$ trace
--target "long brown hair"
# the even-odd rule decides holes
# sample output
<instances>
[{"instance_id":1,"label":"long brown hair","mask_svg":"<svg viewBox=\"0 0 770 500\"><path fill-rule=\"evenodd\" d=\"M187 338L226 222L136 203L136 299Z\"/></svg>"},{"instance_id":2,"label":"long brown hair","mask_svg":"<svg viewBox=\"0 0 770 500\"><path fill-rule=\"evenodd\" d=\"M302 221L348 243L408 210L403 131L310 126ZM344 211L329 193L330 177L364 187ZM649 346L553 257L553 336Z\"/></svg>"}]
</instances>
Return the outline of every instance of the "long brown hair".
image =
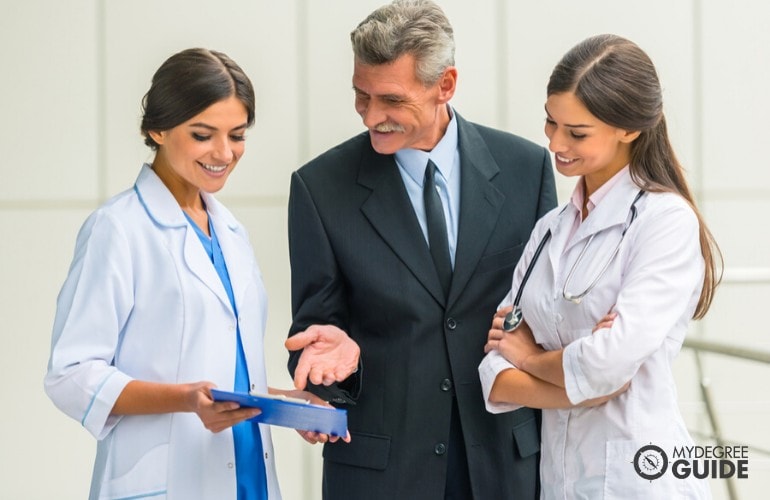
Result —
<instances>
[{"instance_id":1,"label":"long brown hair","mask_svg":"<svg viewBox=\"0 0 770 500\"><path fill-rule=\"evenodd\" d=\"M685 173L674 152L669 139L663 107L661 86L654 65L645 52L634 43L617 35L605 34L591 37L581 42L564 55L552 72L547 88L548 96L571 91L593 115L603 122L620 129L642 132L631 146L630 172L634 182L646 191L678 193L690 204L699 221L701 250L705 263L705 275L700 298L693 317L698 320L705 315L711 304L716 288L721 280L723 261L721 251L698 209L686 180Z\"/></svg>"}]
</instances>

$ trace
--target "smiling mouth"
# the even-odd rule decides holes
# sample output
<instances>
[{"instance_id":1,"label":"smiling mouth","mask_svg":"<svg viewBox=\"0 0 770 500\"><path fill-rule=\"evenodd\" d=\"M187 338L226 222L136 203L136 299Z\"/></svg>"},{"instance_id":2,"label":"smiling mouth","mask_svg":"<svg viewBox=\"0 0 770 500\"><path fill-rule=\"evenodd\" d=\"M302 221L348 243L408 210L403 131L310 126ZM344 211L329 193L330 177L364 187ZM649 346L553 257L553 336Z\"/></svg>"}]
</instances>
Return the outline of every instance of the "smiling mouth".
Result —
<instances>
[{"instance_id":1,"label":"smiling mouth","mask_svg":"<svg viewBox=\"0 0 770 500\"><path fill-rule=\"evenodd\" d=\"M227 167L227 165L212 165L204 164L199 162L199 165L203 167L204 169L213 173L220 173L224 171Z\"/></svg>"},{"instance_id":2,"label":"smiling mouth","mask_svg":"<svg viewBox=\"0 0 770 500\"><path fill-rule=\"evenodd\" d=\"M567 164L577 161L577 159L570 159L557 154L555 156L556 158L559 162Z\"/></svg>"}]
</instances>

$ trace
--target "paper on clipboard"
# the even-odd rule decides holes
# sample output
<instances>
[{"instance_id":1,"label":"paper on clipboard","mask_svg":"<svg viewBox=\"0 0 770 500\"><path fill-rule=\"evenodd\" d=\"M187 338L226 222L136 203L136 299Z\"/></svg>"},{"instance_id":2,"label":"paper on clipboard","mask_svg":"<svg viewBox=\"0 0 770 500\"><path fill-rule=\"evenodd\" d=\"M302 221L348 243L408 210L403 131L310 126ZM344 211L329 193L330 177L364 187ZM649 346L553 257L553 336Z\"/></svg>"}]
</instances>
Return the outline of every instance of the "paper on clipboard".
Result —
<instances>
[{"instance_id":1,"label":"paper on clipboard","mask_svg":"<svg viewBox=\"0 0 770 500\"><path fill-rule=\"evenodd\" d=\"M347 435L347 414L346 410L315 405L304 401L281 397L255 395L211 389L211 394L215 401L234 401L245 407L258 407L263 412L252 420L262 423L316 432L343 437Z\"/></svg>"}]
</instances>

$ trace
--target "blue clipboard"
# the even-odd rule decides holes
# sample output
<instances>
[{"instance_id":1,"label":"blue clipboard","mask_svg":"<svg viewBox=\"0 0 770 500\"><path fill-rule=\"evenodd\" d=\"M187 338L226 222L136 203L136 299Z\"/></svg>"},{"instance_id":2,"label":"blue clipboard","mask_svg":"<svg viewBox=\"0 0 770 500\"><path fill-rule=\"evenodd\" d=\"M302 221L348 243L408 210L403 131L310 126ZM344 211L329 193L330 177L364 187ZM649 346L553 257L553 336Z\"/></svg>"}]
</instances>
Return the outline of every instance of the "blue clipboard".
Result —
<instances>
[{"instance_id":1,"label":"blue clipboard","mask_svg":"<svg viewBox=\"0 0 770 500\"><path fill-rule=\"evenodd\" d=\"M347 414L346 410L315 405L308 402L282 396L264 395L255 395L211 389L210 391L214 401L234 401L245 407L253 407L260 408L262 413L252 420L262 423L286 427L302 430L311 431L342 437L347 436Z\"/></svg>"}]
</instances>

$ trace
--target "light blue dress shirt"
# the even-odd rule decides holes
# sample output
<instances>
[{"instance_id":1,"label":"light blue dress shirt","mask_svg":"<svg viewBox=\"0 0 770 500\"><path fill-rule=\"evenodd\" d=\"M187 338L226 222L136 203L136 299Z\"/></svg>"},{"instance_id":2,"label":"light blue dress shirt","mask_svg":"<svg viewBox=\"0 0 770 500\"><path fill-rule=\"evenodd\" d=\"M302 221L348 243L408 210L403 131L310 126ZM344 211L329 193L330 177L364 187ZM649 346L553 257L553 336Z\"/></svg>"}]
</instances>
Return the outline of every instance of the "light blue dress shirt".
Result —
<instances>
[{"instance_id":1,"label":"light blue dress shirt","mask_svg":"<svg viewBox=\"0 0 770 500\"><path fill-rule=\"evenodd\" d=\"M428 240L427 225L423 197L423 184L426 166L430 158L437 167L436 184L442 203L447 229L447 234L451 261L454 268L459 217L460 193L460 158L458 146L458 135L457 122L454 111L449 107L451 117L450 122L444 135L431 152L408 148L400 150L395 153L395 160L427 244Z\"/></svg>"}]
</instances>

